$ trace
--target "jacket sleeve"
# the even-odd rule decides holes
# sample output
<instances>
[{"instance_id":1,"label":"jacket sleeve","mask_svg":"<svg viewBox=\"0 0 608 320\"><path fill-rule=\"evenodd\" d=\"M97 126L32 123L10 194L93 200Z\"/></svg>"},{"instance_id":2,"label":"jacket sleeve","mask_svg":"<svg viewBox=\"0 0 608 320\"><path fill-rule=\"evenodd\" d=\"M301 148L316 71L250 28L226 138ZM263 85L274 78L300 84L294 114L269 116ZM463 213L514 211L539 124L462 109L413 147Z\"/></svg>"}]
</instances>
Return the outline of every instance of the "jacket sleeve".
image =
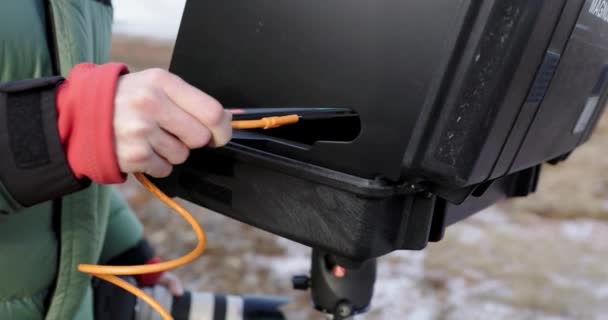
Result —
<instances>
[{"instance_id":1,"label":"jacket sleeve","mask_svg":"<svg viewBox=\"0 0 608 320\"><path fill-rule=\"evenodd\" d=\"M160 258L156 257L154 250L145 238L143 232L143 228L141 223L132 211L122 196L114 188L111 200L110 215L101 256L100 263L107 265L141 265L161 262ZM140 286L153 286L164 273L159 273L147 274L135 276L136 280Z\"/></svg>"},{"instance_id":2,"label":"jacket sleeve","mask_svg":"<svg viewBox=\"0 0 608 320\"><path fill-rule=\"evenodd\" d=\"M60 77L50 77L12 82L0 85L0 211L11 213L22 207L30 206L75 192L87 187L91 182L87 179L77 179L72 172L68 164L58 131L56 104L55 100L57 87L64 79Z\"/></svg>"},{"instance_id":3,"label":"jacket sleeve","mask_svg":"<svg viewBox=\"0 0 608 320\"><path fill-rule=\"evenodd\" d=\"M122 195L113 187L111 198L109 218L103 247L100 262L105 264L113 260L112 264L119 264L123 265L130 264L142 264L152 257L153 253L148 245L142 245L143 237L143 227L140 221L129 207ZM120 256L132 249L134 255L128 255L131 260L120 259ZM137 248L143 246L140 250Z\"/></svg>"},{"instance_id":4,"label":"jacket sleeve","mask_svg":"<svg viewBox=\"0 0 608 320\"><path fill-rule=\"evenodd\" d=\"M125 64L109 63L102 65L82 63L74 67L67 78L51 77L0 84L0 210L10 212L69 194L87 187L91 181L100 184L123 183L127 176L120 171L115 148L113 122L115 93L120 76L129 72Z\"/></svg>"}]
</instances>

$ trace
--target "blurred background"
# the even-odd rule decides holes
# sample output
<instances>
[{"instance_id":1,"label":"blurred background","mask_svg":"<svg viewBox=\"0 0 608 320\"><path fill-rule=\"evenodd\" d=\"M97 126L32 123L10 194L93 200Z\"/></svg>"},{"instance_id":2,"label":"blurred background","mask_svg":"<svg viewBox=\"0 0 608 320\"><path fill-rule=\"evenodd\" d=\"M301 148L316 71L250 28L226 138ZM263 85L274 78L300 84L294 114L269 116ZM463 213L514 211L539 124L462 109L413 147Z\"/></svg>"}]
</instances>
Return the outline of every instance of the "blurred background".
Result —
<instances>
[{"instance_id":1,"label":"blurred background","mask_svg":"<svg viewBox=\"0 0 608 320\"><path fill-rule=\"evenodd\" d=\"M444 241L430 245L424 252L397 252L380 259L378 279L371 312L357 319L408 319L412 320L495 319L608 319L608 114L601 121L592 139L562 165L544 167L539 191L531 197L503 202L448 229ZM206 253L197 262L177 270L189 289L234 294L286 295L295 302L286 308L290 319L321 319L320 315L312 310L308 294L291 290L291 275L308 273L310 249L201 208L185 203L193 211L208 233L209 243ZM168 68L185 0L114 0L115 18L112 60L128 63L133 71L151 67ZM145 192L137 183L130 181L120 188L143 221L147 235L163 258L174 258L190 250L197 240L188 225Z\"/></svg>"}]
</instances>

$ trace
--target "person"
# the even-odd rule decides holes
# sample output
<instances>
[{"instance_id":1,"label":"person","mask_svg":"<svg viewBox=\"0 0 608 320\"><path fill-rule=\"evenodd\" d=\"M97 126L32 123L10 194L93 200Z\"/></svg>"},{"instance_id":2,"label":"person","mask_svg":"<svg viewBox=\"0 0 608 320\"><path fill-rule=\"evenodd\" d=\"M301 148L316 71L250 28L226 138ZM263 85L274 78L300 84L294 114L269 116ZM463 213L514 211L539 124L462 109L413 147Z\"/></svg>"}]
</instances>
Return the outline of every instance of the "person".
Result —
<instances>
[{"instance_id":1,"label":"person","mask_svg":"<svg viewBox=\"0 0 608 320\"><path fill-rule=\"evenodd\" d=\"M158 68L131 73L124 64L108 62L111 42L112 10L110 0L3 0L0 5L0 271L0 319L94 319L92 277L77 271L77 265L83 263L126 265L159 262L143 235L141 224L112 185L124 182L129 173L142 172L155 177L164 177L170 174L173 166L186 160L191 149L223 146L231 139L230 116L215 99L191 86L175 75ZM175 276L165 273L137 277L138 285L164 284L177 296L183 290Z\"/></svg>"}]
</instances>

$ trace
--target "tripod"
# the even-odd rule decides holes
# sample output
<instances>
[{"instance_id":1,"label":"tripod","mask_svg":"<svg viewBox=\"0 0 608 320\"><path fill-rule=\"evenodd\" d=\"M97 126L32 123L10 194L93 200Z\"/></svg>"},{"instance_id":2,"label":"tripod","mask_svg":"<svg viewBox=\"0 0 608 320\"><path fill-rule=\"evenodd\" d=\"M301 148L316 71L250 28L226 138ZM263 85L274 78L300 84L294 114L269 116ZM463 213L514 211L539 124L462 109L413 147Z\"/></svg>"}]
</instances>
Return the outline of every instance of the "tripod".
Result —
<instances>
[{"instance_id":1,"label":"tripod","mask_svg":"<svg viewBox=\"0 0 608 320\"><path fill-rule=\"evenodd\" d=\"M303 275L295 276L292 280L294 289L301 290L306 290L310 289L313 302L316 309L327 314L332 320L343 320L352 319L355 315L363 313L368 310L373 295L373 291L376 278L376 266L377 262L375 259L369 260L357 267L345 268L338 264L335 257L318 249L313 249L310 276Z\"/></svg>"}]
</instances>

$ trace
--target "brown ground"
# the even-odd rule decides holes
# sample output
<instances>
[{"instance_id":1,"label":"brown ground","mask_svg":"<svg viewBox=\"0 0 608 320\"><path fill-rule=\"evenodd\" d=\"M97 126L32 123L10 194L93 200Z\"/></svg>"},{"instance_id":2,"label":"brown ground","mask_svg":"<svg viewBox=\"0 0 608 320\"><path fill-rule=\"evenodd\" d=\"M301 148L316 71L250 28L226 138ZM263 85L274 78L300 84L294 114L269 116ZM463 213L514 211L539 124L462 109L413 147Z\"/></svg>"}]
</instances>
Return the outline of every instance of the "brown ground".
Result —
<instances>
[{"instance_id":1,"label":"brown ground","mask_svg":"<svg viewBox=\"0 0 608 320\"><path fill-rule=\"evenodd\" d=\"M372 319L608 319L608 156L608 117L604 117L592 140L577 151L568 162L558 166L545 168L538 193L528 198L503 203L449 229L445 241L430 246L425 252L403 252L392 254L382 259L373 310L363 318ZM298 245L200 208L190 205L208 232L210 246L202 259L177 271L191 289L224 292L288 295L298 301L290 307L290 319L316 319L320 316L310 312L306 294L293 292L290 288L289 278L293 273L306 271L308 250ZM163 257L175 257L192 247L195 239L181 219L166 210L131 181L121 188L144 223L147 234ZM138 39L116 37L114 43L113 59L129 63L133 70L154 66L167 68L172 50L171 44Z\"/></svg>"}]
</instances>

